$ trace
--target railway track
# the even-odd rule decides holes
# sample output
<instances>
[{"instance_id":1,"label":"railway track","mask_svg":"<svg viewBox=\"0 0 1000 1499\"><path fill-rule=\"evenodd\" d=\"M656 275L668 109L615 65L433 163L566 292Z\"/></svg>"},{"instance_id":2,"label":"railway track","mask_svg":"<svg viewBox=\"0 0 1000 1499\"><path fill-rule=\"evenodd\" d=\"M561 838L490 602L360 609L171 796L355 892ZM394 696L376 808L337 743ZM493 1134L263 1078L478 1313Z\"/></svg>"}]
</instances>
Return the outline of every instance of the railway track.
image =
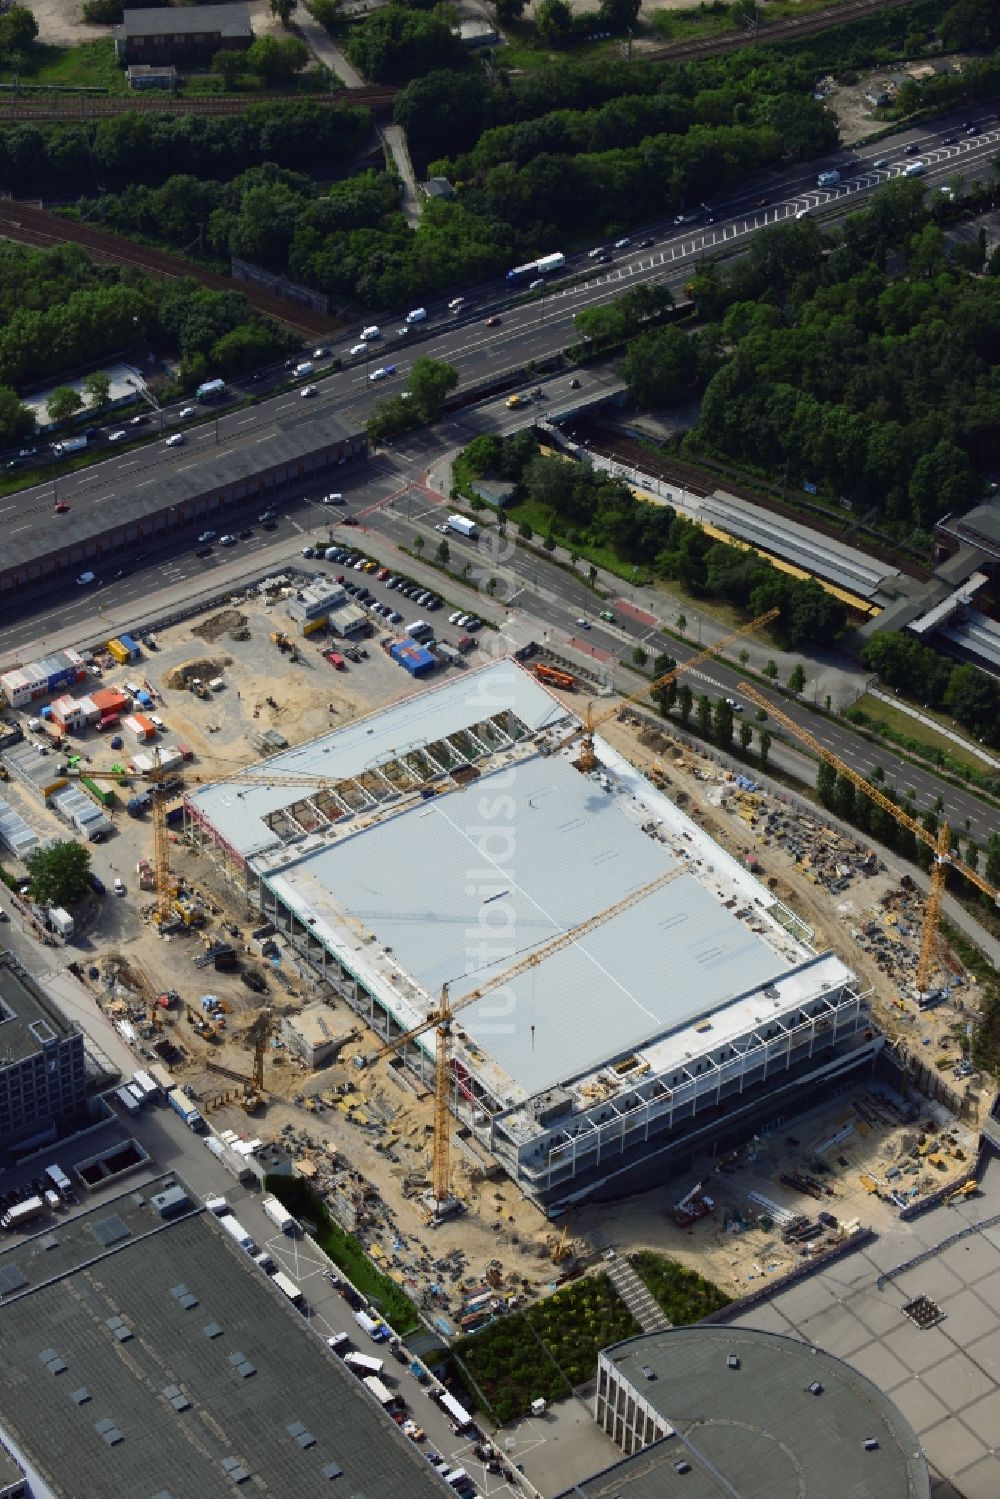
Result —
<instances>
[{"instance_id":1,"label":"railway track","mask_svg":"<svg viewBox=\"0 0 1000 1499\"><path fill-rule=\"evenodd\" d=\"M661 453L634 439L610 432L593 421L582 417L565 426L574 439L593 451L626 467L681 486L690 494L705 497L720 489L783 518L795 522L838 542L850 541L843 530L830 522L818 507L804 506L800 508L784 503L765 491L742 484L730 476L730 471L720 469L714 474ZM892 549L878 533L862 526L858 528L859 539L852 544L862 545L866 552L924 582L931 577L931 570L909 556Z\"/></svg>"},{"instance_id":2,"label":"railway track","mask_svg":"<svg viewBox=\"0 0 1000 1499\"><path fill-rule=\"evenodd\" d=\"M339 94L308 95L212 96L185 98L166 96L155 98L145 95L26 97L0 97L0 121L22 121L71 120L106 118L125 113L190 113L203 116L239 114L257 105L289 104L307 102L327 107L341 105L365 107L375 112L390 109L398 91L394 86L348 90Z\"/></svg>"},{"instance_id":3,"label":"railway track","mask_svg":"<svg viewBox=\"0 0 1000 1499\"><path fill-rule=\"evenodd\" d=\"M59 244L78 244L98 259L121 265L135 266L148 274L167 279L191 278L216 291L238 291L262 313L313 338L328 336L343 327L335 318L290 301L249 283L217 273L178 256L137 244L91 225L63 219L42 209L11 200L0 201L0 235L34 247L48 249Z\"/></svg>"},{"instance_id":4,"label":"railway track","mask_svg":"<svg viewBox=\"0 0 1000 1499\"><path fill-rule=\"evenodd\" d=\"M910 0L845 0L844 4L831 7L805 15L762 25L754 35L742 32L667 45L641 53L641 61L683 61L754 45L767 45L792 40L856 21L889 9L907 4Z\"/></svg>"}]
</instances>

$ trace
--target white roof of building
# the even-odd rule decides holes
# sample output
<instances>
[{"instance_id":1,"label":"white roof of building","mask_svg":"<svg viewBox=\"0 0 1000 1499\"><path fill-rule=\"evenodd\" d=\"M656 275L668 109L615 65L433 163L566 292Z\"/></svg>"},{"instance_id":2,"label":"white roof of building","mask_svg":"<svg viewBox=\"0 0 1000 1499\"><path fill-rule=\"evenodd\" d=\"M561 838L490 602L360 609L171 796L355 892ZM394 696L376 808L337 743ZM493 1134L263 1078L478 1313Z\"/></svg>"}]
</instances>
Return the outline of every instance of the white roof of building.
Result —
<instances>
[{"instance_id":1,"label":"white roof of building","mask_svg":"<svg viewBox=\"0 0 1000 1499\"><path fill-rule=\"evenodd\" d=\"M406 1028L421 1021L447 981L453 1002L531 950L600 912L685 859L643 830L626 787L610 794L559 755L527 759L311 852L265 878L278 897L370 984ZM586 1073L656 1037L678 1030L788 971L804 950L781 954L709 889L709 867L692 844L690 870L461 1012L457 1025L496 1065L511 1103Z\"/></svg>"},{"instance_id":2,"label":"white roof of building","mask_svg":"<svg viewBox=\"0 0 1000 1499\"><path fill-rule=\"evenodd\" d=\"M187 800L236 854L246 857L278 846L279 840L262 819L295 801L302 794L293 787L254 784L254 776L302 777L306 792L311 783L333 782L359 774L417 746L429 744L493 714L509 709L532 730L566 716L564 707L513 661L505 659L446 681L445 685L430 689L415 686L400 672L400 687L409 686L413 695L376 713L270 758L246 775L187 792Z\"/></svg>"}]
</instances>

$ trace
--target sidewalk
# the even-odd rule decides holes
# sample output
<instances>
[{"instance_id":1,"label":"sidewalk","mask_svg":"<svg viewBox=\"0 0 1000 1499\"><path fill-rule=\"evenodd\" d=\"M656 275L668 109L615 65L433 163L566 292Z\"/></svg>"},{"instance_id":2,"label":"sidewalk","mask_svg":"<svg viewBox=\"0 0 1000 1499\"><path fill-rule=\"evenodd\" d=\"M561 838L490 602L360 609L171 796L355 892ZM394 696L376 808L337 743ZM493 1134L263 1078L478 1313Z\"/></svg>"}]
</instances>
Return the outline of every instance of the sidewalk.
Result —
<instances>
[{"instance_id":1,"label":"sidewalk","mask_svg":"<svg viewBox=\"0 0 1000 1499\"><path fill-rule=\"evenodd\" d=\"M393 124L385 127L382 133L384 142L388 145L403 186L403 193L400 206L410 228L415 229L419 226L425 201L417 186L415 175L404 130L401 126Z\"/></svg>"},{"instance_id":2,"label":"sidewalk","mask_svg":"<svg viewBox=\"0 0 1000 1499\"><path fill-rule=\"evenodd\" d=\"M303 4L297 7L291 29L299 34L316 58L322 63L346 85L348 89L363 88L367 85L365 81L347 60L343 52L331 39L323 26L312 17Z\"/></svg>"}]
</instances>

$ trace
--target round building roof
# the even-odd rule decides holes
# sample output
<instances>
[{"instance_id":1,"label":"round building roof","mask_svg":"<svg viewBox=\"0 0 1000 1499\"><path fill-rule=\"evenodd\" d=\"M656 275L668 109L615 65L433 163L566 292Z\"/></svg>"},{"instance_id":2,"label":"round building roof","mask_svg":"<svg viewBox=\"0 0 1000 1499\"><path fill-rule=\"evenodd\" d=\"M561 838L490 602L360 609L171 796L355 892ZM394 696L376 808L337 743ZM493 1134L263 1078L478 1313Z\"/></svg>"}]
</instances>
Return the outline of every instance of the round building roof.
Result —
<instances>
[{"instance_id":1,"label":"round building roof","mask_svg":"<svg viewBox=\"0 0 1000 1499\"><path fill-rule=\"evenodd\" d=\"M916 1434L892 1402L870 1380L844 1361L795 1338L742 1327L700 1326L649 1334L614 1345L601 1354L601 1376L607 1368L668 1425L667 1438L612 1470L626 1480L621 1491L631 1499L649 1499L670 1499L675 1490L689 1499L738 1493L741 1499L929 1499L929 1477ZM591 1493L586 1482L579 1492Z\"/></svg>"}]
</instances>

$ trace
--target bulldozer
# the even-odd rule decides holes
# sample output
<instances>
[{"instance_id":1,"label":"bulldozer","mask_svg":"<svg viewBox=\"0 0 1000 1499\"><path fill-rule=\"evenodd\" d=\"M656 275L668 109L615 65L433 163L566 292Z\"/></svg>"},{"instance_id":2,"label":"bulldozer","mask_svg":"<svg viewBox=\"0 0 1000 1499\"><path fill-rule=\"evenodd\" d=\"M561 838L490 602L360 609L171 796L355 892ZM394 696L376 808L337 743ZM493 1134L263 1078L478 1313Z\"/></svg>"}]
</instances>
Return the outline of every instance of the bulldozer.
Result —
<instances>
[{"instance_id":1,"label":"bulldozer","mask_svg":"<svg viewBox=\"0 0 1000 1499\"><path fill-rule=\"evenodd\" d=\"M291 642L285 633L280 631L273 631L270 636L270 640L278 649L282 653L287 653L293 650Z\"/></svg>"}]
</instances>

